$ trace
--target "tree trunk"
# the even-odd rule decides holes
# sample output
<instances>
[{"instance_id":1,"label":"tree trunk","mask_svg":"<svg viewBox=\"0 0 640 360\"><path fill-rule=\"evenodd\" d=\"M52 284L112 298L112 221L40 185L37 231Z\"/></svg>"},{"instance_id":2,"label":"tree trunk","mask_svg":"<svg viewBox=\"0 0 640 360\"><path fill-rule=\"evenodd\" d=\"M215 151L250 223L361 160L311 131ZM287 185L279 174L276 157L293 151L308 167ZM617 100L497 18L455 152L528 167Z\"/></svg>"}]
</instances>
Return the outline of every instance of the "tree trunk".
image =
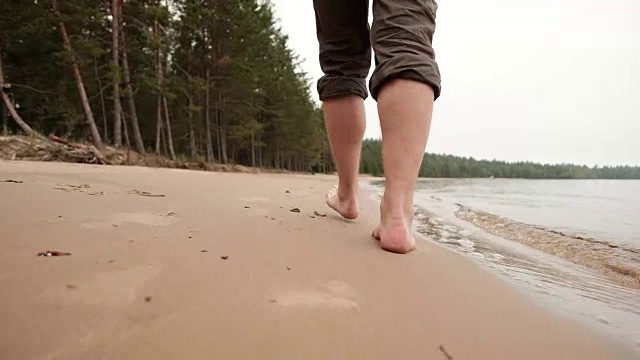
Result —
<instances>
[{"instance_id":1,"label":"tree trunk","mask_svg":"<svg viewBox=\"0 0 640 360\"><path fill-rule=\"evenodd\" d=\"M129 166L131 164L130 157L131 144L126 119L124 112L121 112L121 117L123 121L122 123L123 125L126 144L126 162Z\"/></svg>"},{"instance_id":2,"label":"tree trunk","mask_svg":"<svg viewBox=\"0 0 640 360\"><path fill-rule=\"evenodd\" d=\"M223 96L221 86L219 86L217 91L218 97L218 105L216 109L217 113L217 117L220 124L219 129L221 141L221 146L222 158L221 160L223 164L227 164L229 159L228 158L227 144L226 131L226 127L223 118L222 114L223 102Z\"/></svg>"},{"instance_id":3,"label":"tree trunk","mask_svg":"<svg viewBox=\"0 0 640 360\"><path fill-rule=\"evenodd\" d=\"M193 111L194 105L192 90L191 86L189 86L186 91L187 95L188 105L188 119L189 143L191 158L191 160L195 160L198 152L197 148L195 130L193 115ZM192 84L192 80L191 76L192 72L192 47L193 46L189 45L188 52L188 58L187 79L190 85Z\"/></svg>"},{"instance_id":4,"label":"tree trunk","mask_svg":"<svg viewBox=\"0 0 640 360\"><path fill-rule=\"evenodd\" d=\"M156 109L156 129L155 150L155 154L158 155L160 154L161 147L161 143L162 121L162 106L159 94Z\"/></svg>"},{"instance_id":5,"label":"tree trunk","mask_svg":"<svg viewBox=\"0 0 640 360\"><path fill-rule=\"evenodd\" d=\"M112 63L113 109L114 142L115 147L122 147L122 127L120 89L120 78L121 78L119 61L120 57L119 53L120 43L119 38L120 26L121 0L112 0Z\"/></svg>"},{"instance_id":6,"label":"tree trunk","mask_svg":"<svg viewBox=\"0 0 640 360\"><path fill-rule=\"evenodd\" d=\"M218 157L217 157L222 163L222 147L221 128L220 119L218 111L216 107L215 116L215 132L216 136L217 152Z\"/></svg>"},{"instance_id":7,"label":"tree trunk","mask_svg":"<svg viewBox=\"0 0 640 360\"><path fill-rule=\"evenodd\" d=\"M171 160L175 161L176 157L173 142L169 112L167 98L163 93L162 100L164 109L165 121L165 131L166 139L168 146L168 150ZM166 68L162 68L162 59L160 62L161 70L163 74L163 80L165 71L168 74L170 70L168 58L161 56L166 64Z\"/></svg>"},{"instance_id":8,"label":"tree trunk","mask_svg":"<svg viewBox=\"0 0 640 360\"><path fill-rule=\"evenodd\" d=\"M161 135L163 122L162 119L162 96L163 76L163 72L161 60L161 50L159 46L156 50L155 68L156 72L157 88L158 93L156 99L157 103L156 106L157 110L156 117L156 138L155 151L156 155L160 155L161 145ZM154 35L159 38L159 27L157 19L154 23Z\"/></svg>"},{"instance_id":9,"label":"tree trunk","mask_svg":"<svg viewBox=\"0 0 640 360\"><path fill-rule=\"evenodd\" d=\"M32 129L20 116L17 112L7 93L4 90L4 76L2 58L2 50L0 47L0 93L5 106L2 108L3 118L3 131L5 134L8 133L8 125L6 119L6 113L3 108L6 108L14 121L18 124L22 131L29 135L37 135L37 132Z\"/></svg>"},{"instance_id":10,"label":"tree trunk","mask_svg":"<svg viewBox=\"0 0 640 360\"><path fill-rule=\"evenodd\" d=\"M189 106L188 111L189 138L190 149L191 155L191 159L194 160L196 159L197 155L196 141L195 132L193 121L193 99L190 94L188 97L188 102Z\"/></svg>"},{"instance_id":11,"label":"tree trunk","mask_svg":"<svg viewBox=\"0 0 640 360\"><path fill-rule=\"evenodd\" d=\"M210 110L210 71L208 67L208 63L206 63L207 68L206 71L205 104L204 112L205 120L206 148L206 162L214 162L213 147L211 131Z\"/></svg>"},{"instance_id":12,"label":"tree trunk","mask_svg":"<svg viewBox=\"0 0 640 360\"><path fill-rule=\"evenodd\" d=\"M96 124L85 89L78 62L72 48L70 40L63 21L59 20L58 24L63 40L64 48L70 56L72 68L81 100L87 123L90 129L94 144L101 154L102 157L105 149ZM59 9L57 0L52 0L53 10L57 17L62 17Z\"/></svg>"},{"instance_id":13,"label":"tree trunk","mask_svg":"<svg viewBox=\"0 0 640 360\"><path fill-rule=\"evenodd\" d=\"M127 150L131 148L131 144L129 136L127 124L125 115L123 111L121 110L122 125L124 132L125 142L127 149Z\"/></svg>"},{"instance_id":14,"label":"tree trunk","mask_svg":"<svg viewBox=\"0 0 640 360\"><path fill-rule=\"evenodd\" d=\"M211 130L211 121L210 117L211 113L210 98L211 97L210 90L211 85L210 72L211 57L210 44L211 39L210 38L209 29L207 28L204 32L204 42L207 48L205 55L204 67L206 68L205 73L205 105L204 110L206 142L206 162L214 162L213 146Z\"/></svg>"},{"instance_id":15,"label":"tree trunk","mask_svg":"<svg viewBox=\"0 0 640 360\"><path fill-rule=\"evenodd\" d=\"M251 135L251 161L252 167L256 167L256 156L255 141L255 137L253 133Z\"/></svg>"},{"instance_id":16,"label":"tree trunk","mask_svg":"<svg viewBox=\"0 0 640 360\"><path fill-rule=\"evenodd\" d=\"M168 152L166 130L163 122L161 130L161 136L162 150L161 154L164 156L166 156Z\"/></svg>"},{"instance_id":17,"label":"tree trunk","mask_svg":"<svg viewBox=\"0 0 640 360\"><path fill-rule=\"evenodd\" d=\"M3 100L1 103L0 101L0 116L2 119L2 134L5 136L9 135L8 134L8 118L6 106ZM1 92L1 87L0 90Z\"/></svg>"},{"instance_id":18,"label":"tree trunk","mask_svg":"<svg viewBox=\"0 0 640 360\"><path fill-rule=\"evenodd\" d=\"M100 93L101 107L102 113L103 135L105 141L108 141L108 127L106 115L106 109L104 97L102 82L100 79L98 70L97 61L97 60L94 56L94 74L99 87L101 89Z\"/></svg>"},{"instance_id":19,"label":"tree trunk","mask_svg":"<svg viewBox=\"0 0 640 360\"><path fill-rule=\"evenodd\" d=\"M131 79L125 40L125 31L121 28L120 40L122 45L121 45L123 73L125 85L126 96L130 114L135 148L138 153L143 154L145 153L145 148L139 124Z\"/></svg>"},{"instance_id":20,"label":"tree trunk","mask_svg":"<svg viewBox=\"0 0 640 360\"><path fill-rule=\"evenodd\" d=\"M176 156L174 148L171 127L169 113L168 105L167 100L165 96L164 95L162 99L163 101L165 120L166 138L167 140L169 153L171 160L175 161L176 160Z\"/></svg>"}]
</instances>

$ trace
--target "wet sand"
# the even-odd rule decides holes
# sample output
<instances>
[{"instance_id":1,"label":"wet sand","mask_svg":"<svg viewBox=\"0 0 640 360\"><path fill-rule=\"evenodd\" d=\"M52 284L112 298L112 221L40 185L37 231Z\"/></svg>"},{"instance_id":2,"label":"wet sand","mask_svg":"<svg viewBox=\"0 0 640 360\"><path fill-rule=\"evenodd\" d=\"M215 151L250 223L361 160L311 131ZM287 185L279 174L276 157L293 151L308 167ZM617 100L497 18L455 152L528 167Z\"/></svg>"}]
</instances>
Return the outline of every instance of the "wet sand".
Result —
<instances>
[{"instance_id":1,"label":"wet sand","mask_svg":"<svg viewBox=\"0 0 640 360\"><path fill-rule=\"evenodd\" d=\"M362 216L354 222L344 221L327 210L323 197L335 177L316 175L234 174L161 169L26 162L0 162L0 359L446 359L626 359L623 351L569 320L553 316L474 263L438 245L420 240L416 251L406 256L383 252L369 235L379 211L367 192L361 195ZM71 256L43 257L35 254L48 250L71 252Z\"/></svg>"}]
</instances>

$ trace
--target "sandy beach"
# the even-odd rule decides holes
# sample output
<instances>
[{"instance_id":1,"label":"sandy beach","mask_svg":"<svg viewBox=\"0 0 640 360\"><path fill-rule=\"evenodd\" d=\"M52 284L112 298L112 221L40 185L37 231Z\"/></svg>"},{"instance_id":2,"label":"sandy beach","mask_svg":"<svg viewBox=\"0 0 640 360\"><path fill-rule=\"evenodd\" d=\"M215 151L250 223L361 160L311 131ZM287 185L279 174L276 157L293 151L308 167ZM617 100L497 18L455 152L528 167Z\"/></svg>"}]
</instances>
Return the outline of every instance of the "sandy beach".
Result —
<instances>
[{"instance_id":1,"label":"sandy beach","mask_svg":"<svg viewBox=\"0 0 640 360\"><path fill-rule=\"evenodd\" d=\"M362 217L353 222L340 219L324 205L324 194L336 180L334 176L220 173L150 168L0 161L0 359L453 359L457 360L500 359L632 359L623 349L567 319L555 317L475 264L429 241L418 241L417 250L405 256L382 252L370 235L378 216L378 205L366 191L361 194ZM47 250L70 252L69 256L49 257L36 255Z\"/></svg>"}]
</instances>

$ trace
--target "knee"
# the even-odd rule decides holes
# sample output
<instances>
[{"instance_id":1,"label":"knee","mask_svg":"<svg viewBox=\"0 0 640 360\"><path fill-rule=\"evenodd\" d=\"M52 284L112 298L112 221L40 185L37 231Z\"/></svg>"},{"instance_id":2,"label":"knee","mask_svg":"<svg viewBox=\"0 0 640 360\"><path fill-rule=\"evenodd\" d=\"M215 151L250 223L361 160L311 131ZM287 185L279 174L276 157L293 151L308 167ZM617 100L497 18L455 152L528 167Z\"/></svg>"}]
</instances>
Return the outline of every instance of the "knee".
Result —
<instances>
[{"instance_id":1,"label":"knee","mask_svg":"<svg viewBox=\"0 0 640 360\"><path fill-rule=\"evenodd\" d=\"M409 80L422 83L428 85L433 90L434 96L434 101L441 95L441 77L439 68L436 62L427 60L422 56L396 56L382 63L377 67L372 76L369 85L371 95L374 100L377 100L380 92L384 87L394 80L400 79Z\"/></svg>"}]
</instances>

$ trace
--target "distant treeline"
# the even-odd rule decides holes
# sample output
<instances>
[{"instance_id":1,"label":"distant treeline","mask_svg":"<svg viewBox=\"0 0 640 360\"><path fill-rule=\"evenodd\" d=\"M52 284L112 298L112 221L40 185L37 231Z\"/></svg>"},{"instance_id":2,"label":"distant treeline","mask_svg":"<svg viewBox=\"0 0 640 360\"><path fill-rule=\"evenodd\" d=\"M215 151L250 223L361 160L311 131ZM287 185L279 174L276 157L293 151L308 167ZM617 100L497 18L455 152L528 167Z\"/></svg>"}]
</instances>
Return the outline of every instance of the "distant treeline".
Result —
<instances>
[{"instance_id":1,"label":"distant treeline","mask_svg":"<svg viewBox=\"0 0 640 360\"><path fill-rule=\"evenodd\" d=\"M438 178L487 178L491 177L500 178L551 179L640 179L640 167L621 166L611 167L591 167L566 164L553 165L528 162L509 163L495 160L490 161L447 155L430 154L426 153L419 173L419 177ZM383 173L381 154L382 144L380 140L366 139L363 144L361 167L361 173L369 174L380 177Z\"/></svg>"}]
</instances>

